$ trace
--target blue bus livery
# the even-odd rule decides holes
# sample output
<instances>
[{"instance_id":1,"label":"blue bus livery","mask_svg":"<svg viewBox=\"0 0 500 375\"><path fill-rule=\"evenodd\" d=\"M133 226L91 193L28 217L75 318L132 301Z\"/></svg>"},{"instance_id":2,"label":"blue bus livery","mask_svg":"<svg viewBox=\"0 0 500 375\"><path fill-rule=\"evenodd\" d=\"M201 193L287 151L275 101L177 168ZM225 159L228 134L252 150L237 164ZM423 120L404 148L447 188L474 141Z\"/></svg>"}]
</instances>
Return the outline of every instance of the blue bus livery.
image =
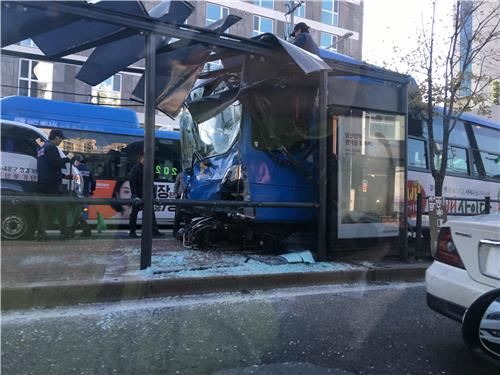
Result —
<instances>
[{"instance_id":1,"label":"blue bus livery","mask_svg":"<svg viewBox=\"0 0 500 375\"><path fill-rule=\"evenodd\" d=\"M131 198L128 174L131 168L137 161L137 157L143 147L144 130L140 126L135 112L129 109L125 109L27 97L7 97L0 100L2 119L28 124L43 130L47 133L54 128L63 129L66 138L61 145L63 152L82 155L97 181L94 197L103 198ZM155 155L155 185L158 198L173 198L173 187L177 174L180 170L179 132L157 130L155 134L156 138ZM89 206L89 218L91 222L96 220L98 210L109 224L126 224L131 211L130 206ZM175 207L158 204L155 208L159 223L171 223L174 217Z\"/></svg>"}]
</instances>

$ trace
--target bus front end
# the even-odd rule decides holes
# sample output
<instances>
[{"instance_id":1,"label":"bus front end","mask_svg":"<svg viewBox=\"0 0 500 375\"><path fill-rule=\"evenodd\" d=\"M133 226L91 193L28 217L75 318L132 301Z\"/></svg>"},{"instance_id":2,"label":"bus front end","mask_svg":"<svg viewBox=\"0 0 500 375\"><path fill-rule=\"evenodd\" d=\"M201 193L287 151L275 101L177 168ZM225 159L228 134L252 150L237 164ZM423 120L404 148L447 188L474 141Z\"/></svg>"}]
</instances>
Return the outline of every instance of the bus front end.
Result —
<instances>
[{"instance_id":1,"label":"bus front end","mask_svg":"<svg viewBox=\"0 0 500 375\"><path fill-rule=\"evenodd\" d=\"M317 144L314 103L317 91L317 77L304 77L302 81L289 77L288 83L282 80L278 83L272 80L245 92L232 100L218 104L218 112L209 118L195 106L186 105L180 116L183 169L187 175L185 197L189 200L251 202L317 202L317 177L316 162ZM226 242L244 247L272 248L294 232L310 227L316 214L313 208L262 208L221 205L183 208L178 211L186 225L181 233L192 243L201 247L214 243ZM229 88L222 86L222 93L227 92Z\"/></svg>"}]
</instances>

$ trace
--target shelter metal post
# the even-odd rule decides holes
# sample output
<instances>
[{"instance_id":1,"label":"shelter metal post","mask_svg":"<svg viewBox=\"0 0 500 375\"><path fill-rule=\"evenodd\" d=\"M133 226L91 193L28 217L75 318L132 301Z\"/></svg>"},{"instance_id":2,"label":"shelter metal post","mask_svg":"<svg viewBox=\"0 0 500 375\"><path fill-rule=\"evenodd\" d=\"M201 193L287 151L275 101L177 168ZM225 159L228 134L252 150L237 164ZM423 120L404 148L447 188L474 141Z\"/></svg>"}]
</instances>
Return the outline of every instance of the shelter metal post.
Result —
<instances>
[{"instance_id":1,"label":"shelter metal post","mask_svg":"<svg viewBox=\"0 0 500 375\"><path fill-rule=\"evenodd\" d=\"M422 252L422 206L423 208L422 201L422 194L420 191L417 195L416 219L416 244L415 257L421 256Z\"/></svg>"},{"instance_id":2,"label":"shelter metal post","mask_svg":"<svg viewBox=\"0 0 500 375\"><path fill-rule=\"evenodd\" d=\"M152 242L153 207L154 165L155 125L155 65L156 59L155 40L155 34L147 32L145 40L145 46L146 50L145 59L145 92L144 96L145 122L144 151L143 186L143 200L144 202L142 220L141 243L141 253L140 268L141 270L151 266Z\"/></svg>"},{"instance_id":3,"label":"shelter metal post","mask_svg":"<svg viewBox=\"0 0 500 375\"><path fill-rule=\"evenodd\" d=\"M404 198L403 215L402 221L399 229L400 231L400 259L404 261L408 260L408 190L406 182L408 180L408 165L407 158L408 136L408 83L406 83L402 86L401 95L401 108L406 116L404 116L405 120L404 122L405 130L404 149L402 150L405 163L404 164L404 185L403 196Z\"/></svg>"},{"instance_id":4,"label":"shelter metal post","mask_svg":"<svg viewBox=\"0 0 500 375\"><path fill-rule=\"evenodd\" d=\"M327 179L327 124L328 81L328 71L325 70L320 72L319 105L320 112L319 131L319 195L318 232L318 256L319 260L326 260L327 212L327 190L328 186Z\"/></svg>"}]
</instances>

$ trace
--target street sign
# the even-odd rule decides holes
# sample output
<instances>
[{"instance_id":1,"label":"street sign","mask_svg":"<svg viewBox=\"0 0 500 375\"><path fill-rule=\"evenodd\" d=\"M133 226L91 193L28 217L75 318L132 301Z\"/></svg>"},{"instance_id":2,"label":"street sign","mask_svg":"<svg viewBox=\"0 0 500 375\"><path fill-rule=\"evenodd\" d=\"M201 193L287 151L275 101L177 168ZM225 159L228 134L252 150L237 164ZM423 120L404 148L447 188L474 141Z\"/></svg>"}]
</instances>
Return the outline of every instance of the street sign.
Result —
<instances>
[{"instance_id":1,"label":"street sign","mask_svg":"<svg viewBox=\"0 0 500 375\"><path fill-rule=\"evenodd\" d=\"M431 196L428 201L429 217L430 230L431 244L431 253L433 257L436 252L436 245L438 237L439 229L443 226L447 219L447 213L445 201L445 198L441 196Z\"/></svg>"}]
</instances>

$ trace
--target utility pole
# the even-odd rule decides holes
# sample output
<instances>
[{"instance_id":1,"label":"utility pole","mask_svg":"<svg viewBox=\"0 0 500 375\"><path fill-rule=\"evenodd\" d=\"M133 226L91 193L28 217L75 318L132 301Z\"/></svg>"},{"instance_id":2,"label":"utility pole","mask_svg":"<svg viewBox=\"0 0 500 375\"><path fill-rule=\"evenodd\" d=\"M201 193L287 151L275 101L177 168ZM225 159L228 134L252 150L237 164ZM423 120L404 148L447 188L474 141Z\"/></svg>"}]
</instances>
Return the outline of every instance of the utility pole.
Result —
<instances>
[{"instance_id":1,"label":"utility pole","mask_svg":"<svg viewBox=\"0 0 500 375\"><path fill-rule=\"evenodd\" d=\"M289 15L290 15L290 23L288 23L288 27L286 29L285 34L286 32L285 38L287 41L290 37L290 34L293 29L295 22L294 23L294 18L295 10L302 6L304 2L304 0L289 0L285 5L287 8L287 12L285 13L285 17Z\"/></svg>"}]
</instances>

